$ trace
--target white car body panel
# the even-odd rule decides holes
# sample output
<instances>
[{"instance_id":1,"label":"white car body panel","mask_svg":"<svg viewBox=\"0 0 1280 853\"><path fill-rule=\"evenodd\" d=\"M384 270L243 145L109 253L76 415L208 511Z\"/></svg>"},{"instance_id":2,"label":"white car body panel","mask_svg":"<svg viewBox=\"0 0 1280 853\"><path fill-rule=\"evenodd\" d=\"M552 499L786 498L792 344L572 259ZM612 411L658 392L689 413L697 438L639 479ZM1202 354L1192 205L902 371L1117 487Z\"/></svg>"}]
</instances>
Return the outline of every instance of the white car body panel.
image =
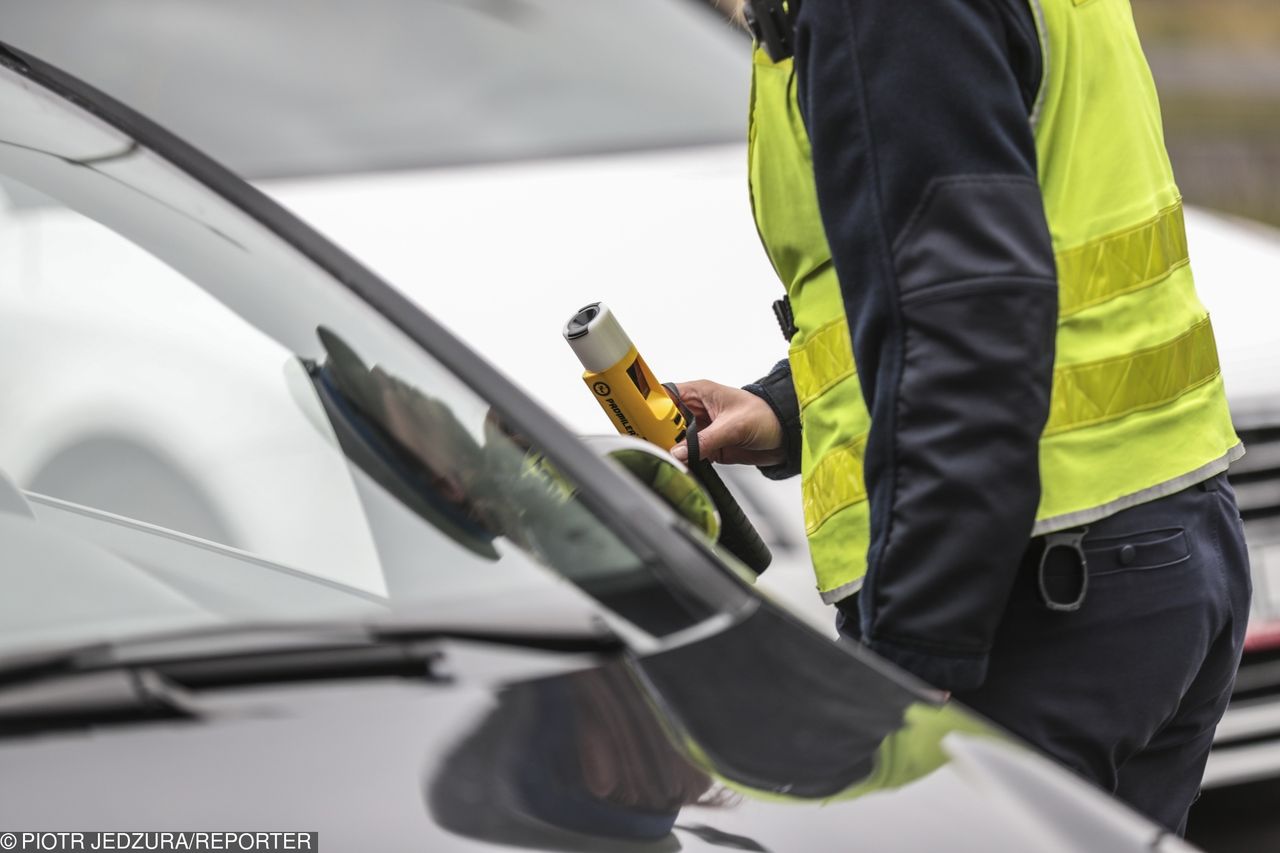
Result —
<instances>
[{"instance_id":1,"label":"white car body panel","mask_svg":"<svg viewBox=\"0 0 1280 853\"><path fill-rule=\"evenodd\" d=\"M1266 419L1280 421L1280 325L1276 319L1280 309L1280 232L1271 227L1215 213L1193 209L1187 212L1188 242L1198 290L1212 317L1224 379L1236 418L1251 424Z\"/></svg>"}]
</instances>

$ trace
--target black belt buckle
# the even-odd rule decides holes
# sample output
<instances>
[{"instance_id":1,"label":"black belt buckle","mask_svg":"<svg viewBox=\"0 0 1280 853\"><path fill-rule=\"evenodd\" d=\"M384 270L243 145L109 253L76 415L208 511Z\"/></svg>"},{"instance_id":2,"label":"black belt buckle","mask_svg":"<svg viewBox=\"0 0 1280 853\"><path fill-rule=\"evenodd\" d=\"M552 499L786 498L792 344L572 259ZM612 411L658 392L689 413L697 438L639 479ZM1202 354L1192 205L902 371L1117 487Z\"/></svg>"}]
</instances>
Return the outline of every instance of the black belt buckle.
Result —
<instances>
[{"instance_id":1,"label":"black belt buckle","mask_svg":"<svg viewBox=\"0 0 1280 853\"><path fill-rule=\"evenodd\" d=\"M786 0L747 0L743 8L745 21L757 43L764 47L770 58L775 63L791 57L794 52L794 30L793 17L788 10Z\"/></svg>"},{"instance_id":2,"label":"black belt buckle","mask_svg":"<svg viewBox=\"0 0 1280 853\"><path fill-rule=\"evenodd\" d=\"M1049 610L1057 612L1076 612L1083 604L1088 590L1088 568L1083 544L1088 528L1079 529L1048 534L1044 537L1044 548L1039 561L1037 580L1041 599Z\"/></svg>"}]
</instances>

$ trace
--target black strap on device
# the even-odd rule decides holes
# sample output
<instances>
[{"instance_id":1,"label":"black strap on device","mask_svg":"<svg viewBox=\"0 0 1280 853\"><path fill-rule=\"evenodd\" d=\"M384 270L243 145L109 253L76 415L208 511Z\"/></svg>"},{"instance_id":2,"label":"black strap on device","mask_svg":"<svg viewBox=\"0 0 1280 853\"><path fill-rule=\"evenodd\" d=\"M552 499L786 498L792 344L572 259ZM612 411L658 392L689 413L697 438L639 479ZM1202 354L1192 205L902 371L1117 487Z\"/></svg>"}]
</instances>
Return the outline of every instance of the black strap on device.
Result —
<instances>
[{"instance_id":1,"label":"black strap on device","mask_svg":"<svg viewBox=\"0 0 1280 853\"><path fill-rule=\"evenodd\" d=\"M687 462L689 470L708 492L721 517L719 544L758 574L764 571L772 561L771 551L709 460L701 458L699 451L697 420L682 402L675 386L671 382L663 384L687 422L686 445L689 453Z\"/></svg>"},{"instance_id":2,"label":"black strap on device","mask_svg":"<svg viewBox=\"0 0 1280 853\"><path fill-rule=\"evenodd\" d=\"M794 55L794 12L789 9L798 5L796 0L747 0L743 10L746 23L757 43L763 47L773 62L779 62Z\"/></svg>"}]
</instances>

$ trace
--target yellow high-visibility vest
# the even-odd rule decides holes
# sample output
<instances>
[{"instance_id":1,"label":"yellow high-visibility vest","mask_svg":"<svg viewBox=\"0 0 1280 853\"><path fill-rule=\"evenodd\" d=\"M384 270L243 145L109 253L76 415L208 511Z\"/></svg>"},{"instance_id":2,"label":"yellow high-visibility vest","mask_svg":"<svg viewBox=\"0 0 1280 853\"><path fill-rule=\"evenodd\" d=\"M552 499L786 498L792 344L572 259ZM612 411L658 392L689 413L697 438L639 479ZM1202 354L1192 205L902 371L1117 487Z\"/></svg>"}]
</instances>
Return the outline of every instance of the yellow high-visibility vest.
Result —
<instances>
[{"instance_id":1,"label":"yellow high-visibility vest","mask_svg":"<svg viewBox=\"0 0 1280 853\"><path fill-rule=\"evenodd\" d=\"M1039 447L1042 490L1033 535L1076 527L1176 491L1221 472L1244 452L1230 422L1210 320L1195 291L1184 230L1182 204L1166 152L1157 93L1135 30L1128 0L1030 0L1042 42L1043 80L1032 116L1040 185L1058 267L1059 313L1050 413ZM829 604L853 594L862 584L870 535L862 463L870 417L859 387L841 292L819 214L809 140L797 105L791 59L774 63L759 46L754 53L749 134L749 174L753 209L762 240L791 301L797 329L789 355L804 430L801 463L806 527L820 593Z\"/></svg>"}]
</instances>

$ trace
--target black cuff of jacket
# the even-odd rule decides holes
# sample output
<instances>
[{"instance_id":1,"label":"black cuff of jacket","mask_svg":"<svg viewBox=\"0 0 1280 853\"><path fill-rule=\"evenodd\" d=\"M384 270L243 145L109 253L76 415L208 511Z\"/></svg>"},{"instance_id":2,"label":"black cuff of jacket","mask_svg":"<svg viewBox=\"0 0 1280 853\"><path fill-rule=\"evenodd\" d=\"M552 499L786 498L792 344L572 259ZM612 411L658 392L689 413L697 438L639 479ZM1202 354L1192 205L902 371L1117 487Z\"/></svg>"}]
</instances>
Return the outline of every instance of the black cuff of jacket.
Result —
<instances>
[{"instance_id":1,"label":"black cuff of jacket","mask_svg":"<svg viewBox=\"0 0 1280 853\"><path fill-rule=\"evenodd\" d=\"M798 475L801 470L801 430L799 404L794 389L789 362L783 359L776 364L769 374L754 383L744 386L745 390L763 399L774 413L782 427L783 437L784 461L775 465L759 467L760 472L769 479L782 480Z\"/></svg>"},{"instance_id":2,"label":"black cuff of jacket","mask_svg":"<svg viewBox=\"0 0 1280 853\"><path fill-rule=\"evenodd\" d=\"M981 686L986 679L989 658L988 654L941 653L882 639L868 641L864 638L863 643L874 652L915 675L937 689L955 692L972 690Z\"/></svg>"}]
</instances>

